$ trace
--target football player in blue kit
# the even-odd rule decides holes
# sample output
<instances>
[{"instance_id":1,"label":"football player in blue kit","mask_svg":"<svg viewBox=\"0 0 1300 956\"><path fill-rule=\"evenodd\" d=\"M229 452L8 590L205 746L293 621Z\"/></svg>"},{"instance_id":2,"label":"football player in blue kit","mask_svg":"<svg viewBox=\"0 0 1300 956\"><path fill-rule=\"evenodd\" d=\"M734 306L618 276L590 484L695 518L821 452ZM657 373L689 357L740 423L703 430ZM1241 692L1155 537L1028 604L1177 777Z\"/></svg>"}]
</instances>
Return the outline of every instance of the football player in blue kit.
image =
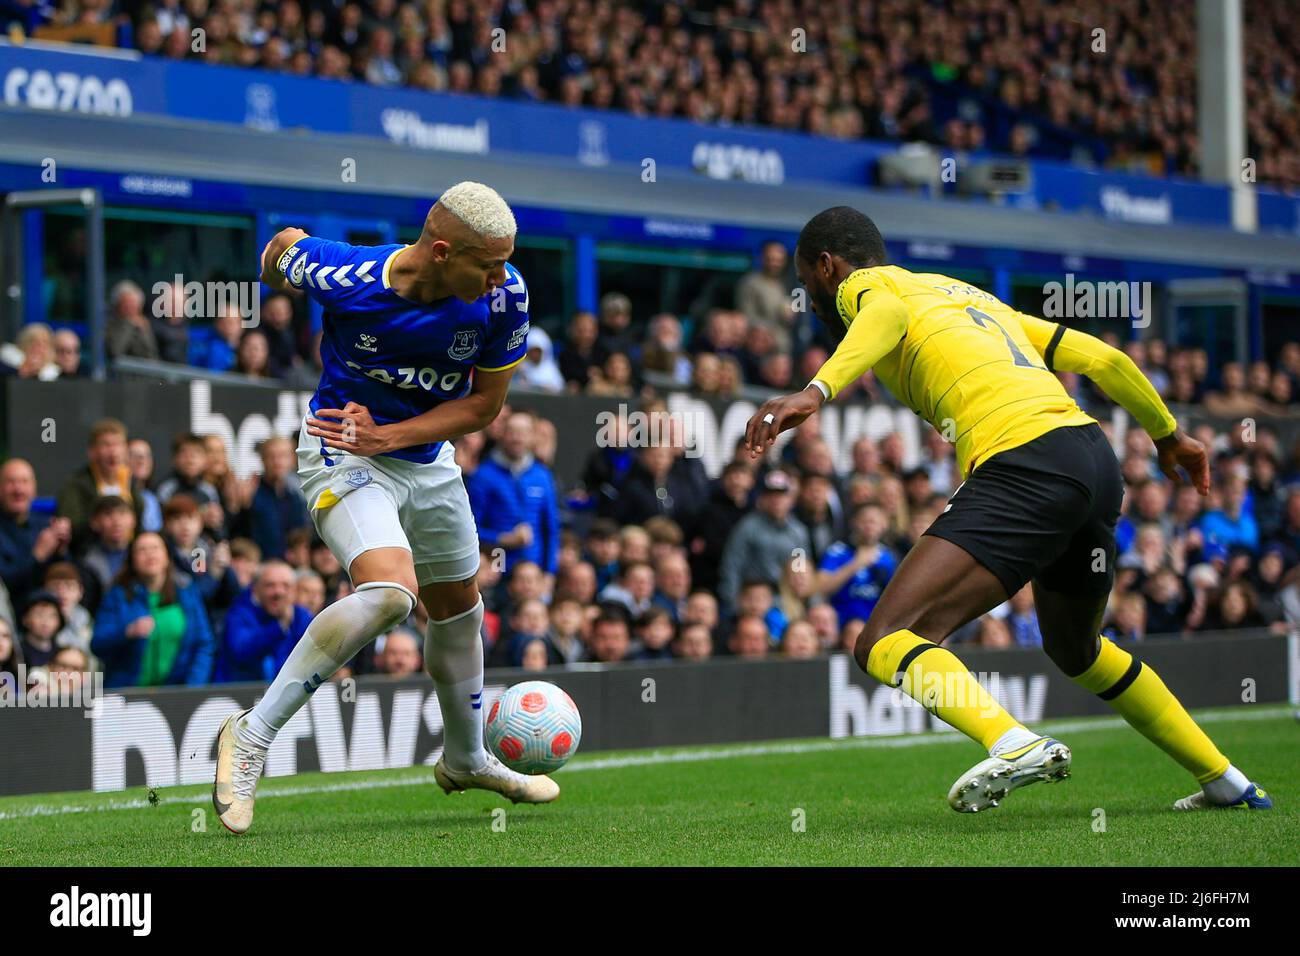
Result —
<instances>
[{"instance_id":1,"label":"football player in blue kit","mask_svg":"<svg viewBox=\"0 0 1300 956\"><path fill-rule=\"evenodd\" d=\"M448 189L429 211L420 237L413 245L354 246L285 228L262 250L262 281L275 290L305 293L323 306L322 375L299 434L298 471L316 529L354 581L355 592L320 611L256 707L231 715L220 728L213 801L222 824L239 834L251 826L257 783L276 735L319 686L375 638L406 620L420 599L430 615L424 658L443 716L444 750L434 769L437 782L447 793L473 788L491 789L516 802L547 803L560 794L550 777L521 775L504 766L483 744L483 651L480 634L484 608L475 582L479 560L478 534L450 440L487 427L503 406L512 372L526 354L529 297L523 278L509 262L517 229L513 213L494 189L464 181Z\"/></svg>"}]
</instances>

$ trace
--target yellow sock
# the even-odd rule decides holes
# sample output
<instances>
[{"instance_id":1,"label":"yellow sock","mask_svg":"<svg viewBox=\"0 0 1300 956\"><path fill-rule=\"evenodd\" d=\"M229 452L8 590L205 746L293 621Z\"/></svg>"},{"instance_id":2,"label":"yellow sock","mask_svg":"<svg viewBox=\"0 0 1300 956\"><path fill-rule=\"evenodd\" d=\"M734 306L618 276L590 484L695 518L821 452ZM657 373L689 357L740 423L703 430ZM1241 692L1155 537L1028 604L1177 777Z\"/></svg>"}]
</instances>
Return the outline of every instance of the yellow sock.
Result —
<instances>
[{"instance_id":1,"label":"yellow sock","mask_svg":"<svg viewBox=\"0 0 1300 956\"><path fill-rule=\"evenodd\" d=\"M898 687L932 713L988 750L1008 730L1022 726L986 691L958 658L948 650L907 630L900 630L878 640L869 654L867 672L882 683Z\"/></svg>"},{"instance_id":2,"label":"yellow sock","mask_svg":"<svg viewBox=\"0 0 1300 956\"><path fill-rule=\"evenodd\" d=\"M1102 636L1099 656L1084 673L1073 678L1076 683L1106 701L1132 726L1188 770L1203 784L1224 774L1230 763L1199 727L1154 671Z\"/></svg>"}]
</instances>

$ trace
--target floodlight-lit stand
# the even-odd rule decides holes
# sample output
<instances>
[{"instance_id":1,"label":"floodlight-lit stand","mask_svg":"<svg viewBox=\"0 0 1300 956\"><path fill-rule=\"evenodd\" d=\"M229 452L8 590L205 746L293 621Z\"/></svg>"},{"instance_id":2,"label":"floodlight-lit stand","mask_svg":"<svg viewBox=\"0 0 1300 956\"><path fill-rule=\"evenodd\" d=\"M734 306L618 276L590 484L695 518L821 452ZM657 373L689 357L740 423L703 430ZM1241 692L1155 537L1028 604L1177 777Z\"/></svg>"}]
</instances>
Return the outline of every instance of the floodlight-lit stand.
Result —
<instances>
[{"instance_id":1,"label":"floodlight-lit stand","mask_svg":"<svg viewBox=\"0 0 1300 956\"><path fill-rule=\"evenodd\" d=\"M86 324L90 340L91 378L100 382L106 378L104 229L103 200L99 190L86 188L20 191L7 194L0 215L0 233L5 247L15 252L4 257L2 266L4 326L7 339L13 339L22 323L24 294L40 295L40 290L24 290L23 264L25 255L42 255L42 249L25 249L21 237L22 215L25 211L54 206L79 205L84 209L86 221L85 274Z\"/></svg>"}]
</instances>

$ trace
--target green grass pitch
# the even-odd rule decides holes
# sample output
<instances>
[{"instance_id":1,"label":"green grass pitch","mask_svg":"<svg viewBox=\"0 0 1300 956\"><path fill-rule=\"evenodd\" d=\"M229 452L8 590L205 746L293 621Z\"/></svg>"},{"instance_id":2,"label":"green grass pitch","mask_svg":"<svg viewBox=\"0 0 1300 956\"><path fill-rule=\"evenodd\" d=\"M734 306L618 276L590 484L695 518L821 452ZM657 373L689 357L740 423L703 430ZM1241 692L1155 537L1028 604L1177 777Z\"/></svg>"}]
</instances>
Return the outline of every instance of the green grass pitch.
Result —
<instances>
[{"instance_id":1,"label":"green grass pitch","mask_svg":"<svg viewBox=\"0 0 1300 956\"><path fill-rule=\"evenodd\" d=\"M1195 788L1188 774L1114 718L1045 723L1041 730L1059 735L1075 751L1072 779L1018 790L998 809L976 815L955 814L944 801L951 780L982 756L977 747L955 735L793 742L578 756L555 776L564 793L549 807L516 806L484 792L445 796L432 781L430 768L270 779L262 783L253 831L237 839L215 820L207 788L181 787L158 791L153 803L141 789L119 794L62 794L0 799L0 856L9 865L626 865L1295 865L1300 862L1300 725L1289 709L1254 707L1200 714L1219 747L1269 791L1278 807L1272 812L1230 811L1178 814L1169 805Z\"/></svg>"}]
</instances>

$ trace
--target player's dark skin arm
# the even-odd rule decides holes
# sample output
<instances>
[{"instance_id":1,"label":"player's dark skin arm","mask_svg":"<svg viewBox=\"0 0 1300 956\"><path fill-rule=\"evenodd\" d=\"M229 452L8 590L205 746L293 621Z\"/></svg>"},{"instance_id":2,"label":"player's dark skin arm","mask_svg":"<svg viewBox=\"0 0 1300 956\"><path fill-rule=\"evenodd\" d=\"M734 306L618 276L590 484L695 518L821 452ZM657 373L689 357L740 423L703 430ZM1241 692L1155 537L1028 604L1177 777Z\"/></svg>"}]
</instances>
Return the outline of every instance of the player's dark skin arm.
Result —
<instances>
[{"instance_id":1,"label":"player's dark skin arm","mask_svg":"<svg viewBox=\"0 0 1300 956\"><path fill-rule=\"evenodd\" d=\"M500 415L514 370L513 368L491 373L475 369L471 393L463 398L445 402L422 414L406 420L383 425L376 424L365 406L350 401L343 409L321 409L306 421L308 433L325 439L330 447L361 456L371 456L411 446L452 439L483 429Z\"/></svg>"}]
</instances>

